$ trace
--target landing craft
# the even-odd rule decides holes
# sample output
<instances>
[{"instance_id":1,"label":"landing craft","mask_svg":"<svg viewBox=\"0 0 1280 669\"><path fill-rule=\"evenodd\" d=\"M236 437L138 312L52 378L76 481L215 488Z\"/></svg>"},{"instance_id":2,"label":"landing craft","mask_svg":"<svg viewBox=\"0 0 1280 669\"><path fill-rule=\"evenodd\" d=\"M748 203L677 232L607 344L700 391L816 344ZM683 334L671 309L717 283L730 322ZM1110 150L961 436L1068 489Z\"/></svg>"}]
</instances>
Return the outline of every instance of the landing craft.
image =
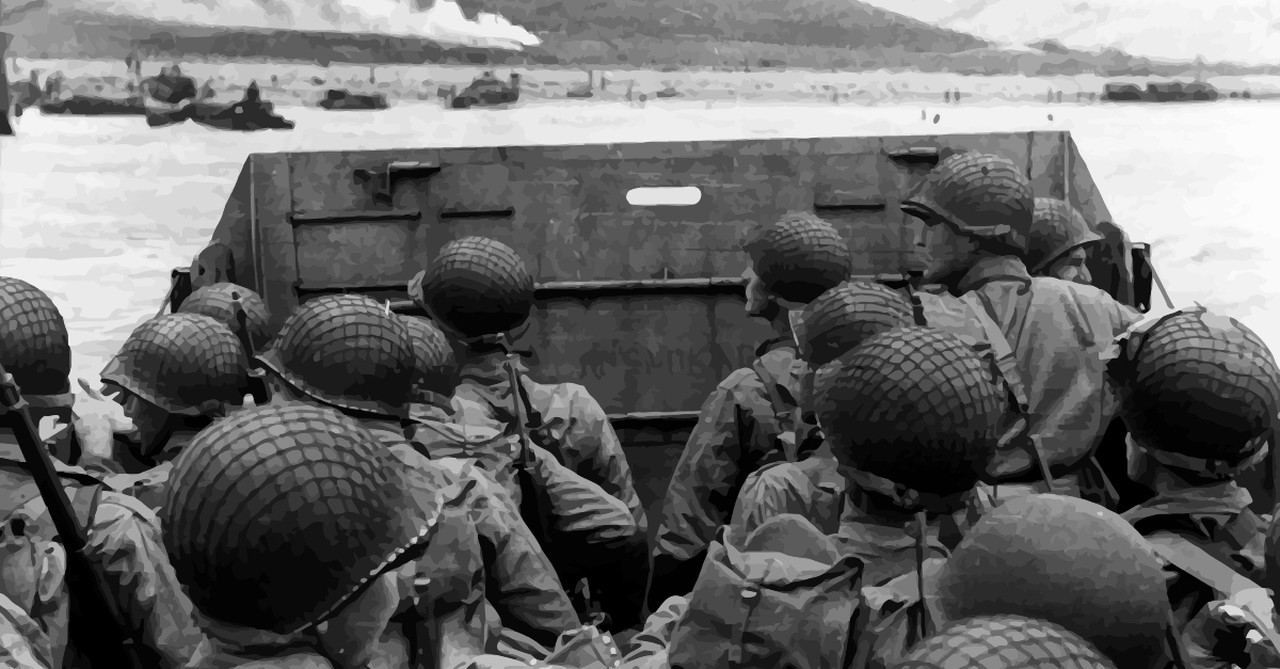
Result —
<instances>
[{"instance_id":1,"label":"landing craft","mask_svg":"<svg viewBox=\"0 0 1280 669\"><path fill-rule=\"evenodd\" d=\"M246 161L209 242L190 267L175 269L167 307L174 310L194 288L230 280L260 293L277 328L299 303L325 293L350 292L389 302L397 312L417 313L405 290L408 282L447 242L468 235L487 235L520 250L536 275L538 308L518 346L537 352L529 362L534 376L584 383L608 411L625 447L642 498L653 514L704 399L727 374L751 362L755 344L771 336L767 325L745 316L743 271L748 261L738 244L746 231L792 210L810 210L831 222L848 237L859 274L902 290L922 262L913 243L919 222L899 211L900 199L935 167L945 151L967 149L998 153L1025 165L1037 195L1070 200L1105 237L1090 266L1097 287L1146 312L1153 283L1148 246L1131 243L1112 217L1069 132L1022 133L555 146L252 154Z\"/></svg>"}]
</instances>

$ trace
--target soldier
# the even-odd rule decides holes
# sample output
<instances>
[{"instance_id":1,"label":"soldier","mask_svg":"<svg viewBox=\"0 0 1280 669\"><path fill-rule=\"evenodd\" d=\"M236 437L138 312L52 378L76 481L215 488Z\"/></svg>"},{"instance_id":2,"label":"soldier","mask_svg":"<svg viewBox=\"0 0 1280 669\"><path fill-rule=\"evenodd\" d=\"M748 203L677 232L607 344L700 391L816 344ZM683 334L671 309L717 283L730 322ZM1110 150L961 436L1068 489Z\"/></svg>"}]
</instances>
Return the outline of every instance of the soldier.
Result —
<instances>
[{"instance_id":1,"label":"soldier","mask_svg":"<svg viewBox=\"0 0 1280 669\"><path fill-rule=\"evenodd\" d=\"M1237 595L1235 582L1262 581L1266 570L1264 550L1266 523L1250 509L1251 495L1234 480L1237 474L1264 461L1280 410L1280 368L1264 342L1245 325L1197 306L1146 319L1119 337L1108 370L1120 397L1121 415L1127 428L1130 478L1154 492L1154 497L1123 514L1169 563L1169 593L1177 622L1182 630L1211 602Z\"/></svg>"},{"instance_id":2,"label":"soldier","mask_svg":"<svg viewBox=\"0 0 1280 669\"><path fill-rule=\"evenodd\" d=\"M843 284L825 293L792 318L799 359L809 370L819 369L873 337L914 324L911 306L902 295L882 284L856 281ZM839 531L839 507L848 491L829 443L821 442L821 446L800 462L776 462L766 465L747 478L734 509L732 525L747 533L774 516L784 513L794 513L805 517L829 534ZM806 387L799 402L806 412L813 411L812 390ZM811 386L812 373L806 373L807 382L801 385Z\"/></svg>"},{"instance_id":3,"label":"soldier","mask_svg":"<svg viewBox=\"0 0 1280 669\"><path fill-rule=\"evenodd\" d=\"M518 504L522 497L518 470L523 468L536 490L529 491L544 496L550 518L525 519L530 528L546 522L549 536L546 550L563 584L595 576L603 593L618 589L616 584L627 582L616 575L636 566L625 564L629 556L646 560L646 537L639 531L627 505L559 463L551 454L535 444L530 444L527 463L520 442L493 421L460 420L448 399L458 385L458 364L448 338L426 318L403 317L414 345L416 381L410 412L413 419L409 441L430 459L450 457L472 460L501 484Z\"/></svg>"},{"instance_id":4,"label":"soldier","mask_svg":"<svg viewBox=\"0 0 1280 669\"><path fill-rule=\"evenodd\" d=\"M244 341L249 342L253 349L249 354L256 354L268 345L273 335L270 328L269 317L265 304L256 292L233 283L222 282L205 286L193 291L182 303L176 312L202 315L214 318L233 330ZM238 311L243 311L245 332L241 332Z\"/></svg>"},{"instance_id":5,"label":"soldier","mask_svg":"<svg viewBox=\"0 0 1280 669\"><path fill-rule=\"evenodd\" d=\"M203 431L176 460L171 485L161 512L166 529L164 543L182 583L192 597L211 639L211 650L192 663L193 669L281 666L364 669L377 654L387 636L404 635L410 649L424 636L425 622L411 604L418 593L412 580L413 564L437 539L445 499L461 489L420 489L421 482L376 437L333 409L289 403L243 410ZM387 666L419 666L411 658L390 653L382 657ZM419 503L428 495L435 503ZM391 629L392 620L405 623Z\"/></svg>"},{"instance_id":6,"label":"soldier","mask_svg":"<svg viewBox=\"0 0 1280 669\"><path fill-rule=\"evenodd\" d=\"M207 316L191 314L169 314L147 321L134 330L100 376L134 427L131 433L116 436L112 458L86 457L85 467L108 475L107 482L120 491L129 493L155 510L161 502L172 459L200 431L241 404L248 387L248 359L237 336L224 324Z\"/></svg>"},{"instance_id":7,"label":"soldier","mask_svg":"<svg viewBox=\"0 0 1280 669\"><path fill-rule=\"evenodd\" d=\"M576 383L541 383L531 380L521 362L509 363L510 334L527 322L534 304L534 282L519 254L500 242L480 237L468 237L447 243L432 263L411 282L409 291L419 305L458 342L462 381L456 395L484 408L484 417L523 431L562 464L628 505L642 536L647 535L647 522L620 442L604 410L586 388ZM627 627L639 622L648 567L647 559L628 559L635 566L627 571L625 585L615 579L609 601L601 601L615 626ZM517 393L511 393L511 367L521 383Z\"/></svg>"},{"instance_id":8,"label":"soldier","mask_svg":"<svg viewBox=\"0 0 1280 669\"><path fill-rule=\"evenodd\" d=\"M1116 666L1137 669L1164 669L1179 651L1168 644L1170 611L1159 559L1141 535L1118 515L1088 501L1058 495L1034 494L1008 500L985 514L942 567L937 578L925 584L925 605L932 608L934 620L953 620L982 616L1016 615L1054 623L1082 637L1108 657Z\"/></svg>"},{"instance_id":9,"label":"soldier","mask_svg":"<svg viewBox=\"0 0 1280 669\"><path fill-rule=\"evenodd\" d=\"M1138 314L1097 288L1048 277L1031 278L1021 258L1034 218L1034 198L1027 178L1013 162L999 156L960 152L943 159L917 191L903 200L903 211L925 222L922 242L932 257L924 280L945 287L946 294L919 293L929 324L965 334L991 347L1012 399L1009 428L990 470L999 497L1029 493L1049 485L1056 491L1112 503L1116 494L1093 457L1116 411L1098 355L1104 345L1138 319Z\"/></svg>"},{"instance_id":10,"label":"soldier","mask_svg":"<svg viewBox=\"0 0 1280 669\"><path fill-rule=\"evenodd\" d=\"M961 621L920 643L905 661L896 665L894 669L1117 669L1116 665L1084 639L1059 625L1017 616L983 616Z\"/></svg>"},{"instance_id":11,"label":"soldier","mask_svg":"<svg viewBox=\"0 0 1280 669\"><path fill-rule=\"evenodd\" d=\"M358 421L419 475L427 479L426 487L445 488L468 481L469 493L460 506L446 508L445 529L464 537L467 532L478 532L484 559L472 562L482 572L488 598L496 608L505 625L549 647L559 634L578 625L578 620L547 559L507 494L471 464L455 460L429 460L418 453L408 441L404 430L414 375L413 350L407 328L399 317L364 296L334 295L313 298L290 315L270 348L256 359L268 371L273 401L296 401L333 407ZM446 577L438 569L472 557L451 554L449 548L431 550L424 565L435 566L429 575L437 581ZM460 593L455 605L474 604L471 593ZM472 617L467 628L474 631L483 627Z\"/></svg>"},{"instance_id":12,"label":"soldier","mask_svg":"<svg viewBox=\"0 0 1280 669\"><path fill-rule=\"evenodd\" d=\"M1104 239L1088 223L1079 211L1066 202L1055 198L1034 198L1034 220L1026 243L1025 264L1032 276L1052 277L1085 285L1093 285L1087 263L1089 250Z\"/></svg>"},{"instance_id":13,"label":"soldier","mask_svg":"<svg viewBox=\"0 0 1280 669\"><path fill-rule=\"evenodd\" d=\"M86 471L54 461L60 481L72 501L78 521L87 525L88 544L84 549L120 613L123 630L132 637L139 659L148 667L178 669L186 664L204 641L194 622L190 601L182 591L160 545L160 530L153 512L135 500L109 490L103 482ZM49 296L25 281L4 277L0 279L0 362L14 378L28 402L37 406L48 403L48 398L69 387L70 353L66 324ZM0 429L0 500L0 517L9 528L13 518L23 519L24 535L48 542L58 535L37 486L31 466L26 463L10 428ZM101 637L107 626L79 615L76 602L85 596L81 583L70 583L70 634L63 666L92 667L97 648L120 640ZM27 387L35 392L26 396Z\"/></svg>"},{"instance_id":14,"label":"soldier","mask_svg":"<svg viewBox=\"0 0 1280 669\"><path fill-rule=\"evenodd\" d=\"M831 225L808 213L792 213L754 233L743 246L752 263L747 272L747 315L769 321L776 336L757 347L752 365L729 374L702 405L699 419L675 468L664 500L661 524L657 531L648 606L654 611L669 596L687 593L697 577L707 549L718 528L730 519L734 503L748 475L769 462L798 459L798 452L787 453L782 436L796 429L796 395L799 391L793 335L789 323L789 309L801 307L850 277L851 260L845 239Z\"/></svg>"}]
</instances>

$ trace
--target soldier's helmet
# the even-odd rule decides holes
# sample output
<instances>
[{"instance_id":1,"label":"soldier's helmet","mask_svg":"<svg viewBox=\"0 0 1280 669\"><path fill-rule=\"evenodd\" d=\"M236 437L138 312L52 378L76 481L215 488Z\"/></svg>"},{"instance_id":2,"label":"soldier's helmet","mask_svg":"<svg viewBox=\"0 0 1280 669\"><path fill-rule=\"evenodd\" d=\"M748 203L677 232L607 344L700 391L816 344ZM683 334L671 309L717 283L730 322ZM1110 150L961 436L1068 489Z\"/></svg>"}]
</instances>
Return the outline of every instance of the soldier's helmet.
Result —
<instances>
[{"instance_id":1,"label":"soldier's helmet","mask_svg":"<svg viewBox=\"0 0 1280 669\"><path fill-rule=\"evenodd\" d=\"M14 378L25 396L46 396L70 393L71 348L65 321L56 306L46 293L26 281L10 277L0 277L0 345L5 368Z\"/></svg>"},{"instance_id":2,"label":"soldier's helmet","mask_svg":"<svg viewBox=\"0 0 1280 669\"><path fill-rule=\"evenodd\" d=\"M375 578L420 556L439 518L440 505L415 502L415 486L420 484L375 436L332 408L286 402L239 411L205 429L176 457L160 518L165 529L162 537L178 578L201 613L212 620L286 635L318 624L361 593Z\"/></svg>"},{"instance_id":3,"label":"soldier's helmet","mask_svg":"<svg viewBox=\"0 0 1280 669\"><path fill-rule=\"evenodd\" d=\"M145 401L170 413L189 416L211 416L220 414L224 406L241 404L248 389L248 358L238 338L226 325L208 316L184 313L163 315L142 323L128 337L117 354L106 365L100 375L104 382L115 385Z\"/></svg>"},{"instance_id":4,"label":"soldier's helmet","mask_svg":"<svg viewBox=\"0 0 1280 669\"><path fill-rule=\"evenodd\" d=\"M768 293L787 301L807 304L828 290L849 279L852 269L852 262L847 243L840 233L827 222L808 212L793 212L785 215L774 223L755 230L742 245L752 264L752 270Z\"/></svg>"},{"instance_id":5,"label":"soldier's helmet","mask_svg":"<svg viewBox=\"0 0 1280 669\"><path fill-rule=\"evenodd\" d=\"M979 238L999 240L1014 248L1025 249L1026 239L1033 225L1034 195L1028 179L1015 163L1005 157L973 152L961 152L945 157L912 194L904 198L901 208L905 212L930 224L947 223L962 233Z\"/></svg>"},{"instance_id":6,"label":"soldier's helmet","mask_svg":"<svg viewBox=\"0 0 1280 669\"><path fill-rule=\"evenodd\" d=\"M403 320L388 308L360 295L341 294L316 297L299 306L286 321L269 349L256 358L263 367L295 390L315 400L340 409L381 416L406 418L414 377L414 353L408 329Z\"/></svg>"},{"instance_id":7,"label":"soldier's helmet","mask_svg":"<svg viewBox=\"0 0 1280 669\"><path fill-rule=\"evenodd\" d=\"M904 296L883 284L867 281L850 281L827 291L812 302L793 320L793 327L801 358L814 368L827 364L873 337L898 328L910 327L914 322L911 304Z\"/></svg>"},{"instance_id":8,"label":"soldier's helmet","mask_svg":"<svg viewBox=\"0 0 1280 669\"><path fill-rule=\"evenodd\" d=\"M1115 664L1080 636L1056 624L1017 616L998 615L970 618L958 622L919 643L903 661L893 669L1118 669Z\"/></svg>"},{"instance_id":9,"label":"soldier's helmet","mask_svg":"<svg viewBox=\"0 0 1280 669\"><path fill-rule=\"evenodd\" d=\"M534 282L519 254L501 242L481 237L467 237L447 243L437 256L410 287L410 292L438 325L464 340L510 332L525 323L531 315L534 303Z\"/></svg>"},{"instance_id":10,"label":"soldier's helmet","mask_svg":"<svg viewBox=\"0 0 1280 669\"><path fill-rule=\"evenodd\" d=\"M1094 503L1071 497L1042 494L1011 499L986 513L968 532L944 567L938 581L938 603L949 620L980 616L1017 615L1055 623L1085 638L1118 666L1140 669L1166 666L1158 662L1166 656L1165 633L1171 613L1161 563L1140 533L1118 515Z\"/></svg>"},{"instance_id":11,"label":"soldier's helmet","mask_svg":"<svg viewBox=\"0 0 1280 669\"><path fill-rule=\"evenodd\" d=\"M1203 468L1228 472L1252 458L1271 436L1280 410L1280 368L1270 349L1254 332L1236 320L1196 306L1145 319L1119 338L1107 369L1120 397L1124 422L1135 442L1166 464L1198 471ZM1178 455L1203 461L1193 463Z\"/></svg>"},{"instance_id":12,"label":"soldier's helmet","mask_svg":"<svg viewBox=\"0 0 1280 669\"><path fill-rule=\"evenodd\" d=\"M460 382L459 362L452 345L447 336L428 319L414 316L403 316L411 338L414 355L415 389L451 398Z\"/></svg>"},{"instance_id":13,"label":"soldier's helmet","mask_svg":"<svg viewBox=\"0 0 1280 669\"><path fill-rule=\"evenodd\" d=\"M214 318L224 323L239 335L240 325L235 307L238 302L244 314L247 337L254 349L251 353L259 352L269 345L272 335L270 328L268 312L264 302L256 292L233 283L221 282L202 287L191 293L182 303L177 312L199 314Z\"/></svg>"},{"instance_id":14,"label":"soldier's helmet","mask_svg":"<svg viewBox=\"0 0 1280 669\"><path fill-rule=\"evenodd\" d=\"M971 491L997 448L1003 398L982 358L954 334L926 328L911 327L894 330L875 337L818 370L814 376L814 412L838 462L853 469L853 475L878 477L908 491L904 498L948 498Z\"/></svg>"},{"instance_id":15,"label":"soldier's helmet","mask_svg":"<svg viewBox=\"0 0 1280 669\"><path fill-rule=\"evenodd\" d=\"M1026 242L1026 265L1032 274L1039 274L1050 265L1078 247L1098 242L1104 239L1088 223L1079 211L1066 202L1055 198L1036 198L1033 223Z\"/></svg>"}]
</instances>

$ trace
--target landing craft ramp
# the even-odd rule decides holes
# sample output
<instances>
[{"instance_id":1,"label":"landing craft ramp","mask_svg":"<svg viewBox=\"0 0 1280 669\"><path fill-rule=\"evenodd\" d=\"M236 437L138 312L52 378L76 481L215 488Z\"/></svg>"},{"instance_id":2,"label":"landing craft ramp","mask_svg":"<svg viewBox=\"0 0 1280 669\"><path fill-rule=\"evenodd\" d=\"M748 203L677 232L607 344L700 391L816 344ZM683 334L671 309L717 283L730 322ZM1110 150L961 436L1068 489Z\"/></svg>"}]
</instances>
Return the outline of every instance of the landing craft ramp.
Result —
<instances>
[{"instance_id":1,"label":"landing craft ramp","mask_svg":"<svg viewBox=\"0 0 1280 669\"><path fill-rule=\"evenodd\" d=\"M917 222L900 212L899 202L949 150L977 150L1001 154L1024 166L1037 194L1067 199L1108 235L1093 269L1098 285L1130 305L1148 299L1132 280L1131 245L1113 220L1068 132L728 141L256 154L247 159L208 246L188 270L175 270L171 304L178 305L193 288L227 279L259 291L277 328L299 302L324 293L352 292L391 302L397 311L414 312L405 285L447 242L470 234L492 237L520 250L538 282L538 308L518 346L536 351L529 363L536 379L582 382L611 414L627 449L640 493L648 506L663 495L672 467L705 398L726 375L752 361L754 347L769 334L765 325L744 316L742 274L748 262L738 245L749 230L792 210L812 210L847 234L858 273L901 286L904 273L919 265L914 244ZM635 188L697 188L693 204L632 204L627 197Z\"/></svg>"}]
</instances>

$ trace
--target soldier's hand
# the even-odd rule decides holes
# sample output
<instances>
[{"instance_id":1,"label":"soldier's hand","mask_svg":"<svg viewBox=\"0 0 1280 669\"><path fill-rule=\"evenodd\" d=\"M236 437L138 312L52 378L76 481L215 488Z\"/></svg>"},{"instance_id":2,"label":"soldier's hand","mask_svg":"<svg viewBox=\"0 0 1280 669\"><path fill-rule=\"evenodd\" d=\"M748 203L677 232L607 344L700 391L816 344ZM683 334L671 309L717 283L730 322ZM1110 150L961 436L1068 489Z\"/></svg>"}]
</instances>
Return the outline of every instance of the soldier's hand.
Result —
<instances>
[{"instance_id":1,"label":"soldier's hand","mask_svg":"<svg viewBox=\"0 0 1280 669\"><path fill-rule=\"evenodd\" d=\"M90 387L86 381L80 378L79 383L84 393L78 396L74 406L73 424L80 442L83 454L109 460L114 458L114 438L117 433L129 433L135 429L132 420L124 414L123 406L111 397L107 397Z\"/></svg>"}]
</instances>

